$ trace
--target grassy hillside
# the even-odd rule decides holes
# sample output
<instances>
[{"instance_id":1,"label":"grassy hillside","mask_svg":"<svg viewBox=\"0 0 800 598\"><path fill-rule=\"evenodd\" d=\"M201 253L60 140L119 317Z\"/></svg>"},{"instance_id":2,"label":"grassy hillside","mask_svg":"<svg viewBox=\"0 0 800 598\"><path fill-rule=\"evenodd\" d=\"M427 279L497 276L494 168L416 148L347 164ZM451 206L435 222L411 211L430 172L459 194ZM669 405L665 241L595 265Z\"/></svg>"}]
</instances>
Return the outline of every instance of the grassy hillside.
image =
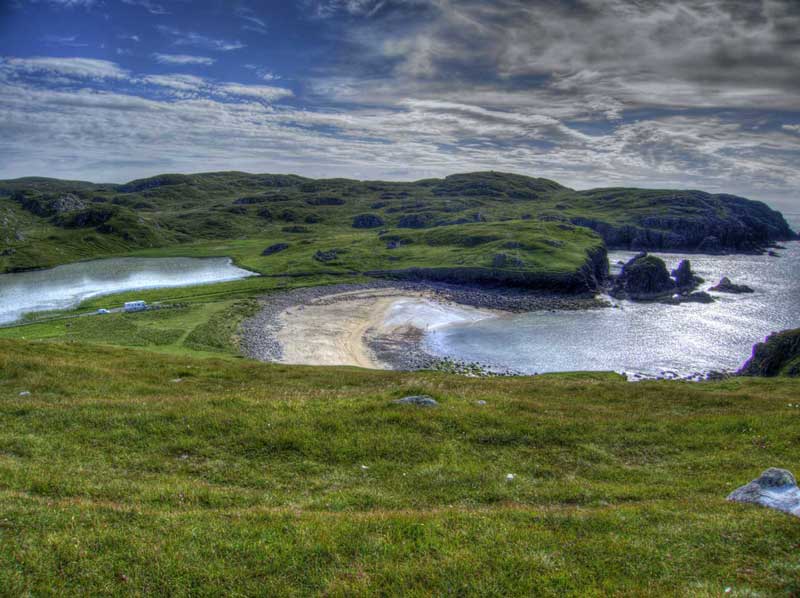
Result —
<instances>
[{"instance_id":1,"label":"grassy hillside","mask_svg":"<svg viewBox=\"0 0 800 598\"><path fill-rule=\"evenodd\" d=\"M793 329L770 335L765 341L754 346L752 356L739 372L748 376L783 376L800 377L800 329Z\"/></svg>"},{"instance_id":2,"label":"grassy hillside","mask_svg":"<svg viewBox=\"0 0 800 598\"><path fill-rule=\"evenodd\" d=\"M707 249L755 250L774 240L788 238L793 235L780 215L760 203L729 196L690 191L661 191L630 189L604 189L579 193L548 180L494 172L473 173L407 183L337 179L315 180L289 175L260 175L228 172L191 175L165 175L118 185L35 178L0 181L0 271L46 266L99 256L123 254L135 249L177 247L187 243L257 239L265 242L288 236L314 242L356 232L367 238L381 230L431 229L440 226L489 223L501 227L506 220L585 225L598 231L610 246L696 249L704 243Z\"/></svg>"},{"instance_id":3,"label":"grassy hillside","mask_svg":"<svg viewBox=\"0 0 800 598\"><path fill-rule=\"evenodd\" d=\"M431 373L401 373L262 365L252 362L197 359L70 343L0 342L0 587L5 595L426 595L723 595L793 595L800 592L797 554L800 526L788 515L754 506L727 503L724 496L771 465L797 470L800 459L795 407L800 381L788 379L738 379L714 383L649 382L629 385L614 375L561 375L511 379L471 379ZM428 410L392 404L393 399L419 391L435 396L441 406Z\"/></svg>"}]
</instances>

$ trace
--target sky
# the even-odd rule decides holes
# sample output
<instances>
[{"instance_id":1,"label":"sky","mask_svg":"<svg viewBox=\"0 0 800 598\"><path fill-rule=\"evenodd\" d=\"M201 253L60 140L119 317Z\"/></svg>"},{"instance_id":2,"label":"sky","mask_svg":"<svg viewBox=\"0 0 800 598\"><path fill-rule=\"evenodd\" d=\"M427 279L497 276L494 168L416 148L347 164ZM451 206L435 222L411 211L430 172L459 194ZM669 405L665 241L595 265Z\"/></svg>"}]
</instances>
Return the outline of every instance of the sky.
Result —
<instances>
[{"instance_id":1,"label":"sky","mask_svg":"<svg viewBox=\"0 0 800 598\"><path fill-rule=\"evenodd\" d=\"M800 212L800 0L0 0L0 179L34 175L117 183L160 173L235 170L368 179L410 180L477 170L497 170L550 178L575 188L618 186L701 189L758 198L786 211Z\"/></svg>"}]
</instances>

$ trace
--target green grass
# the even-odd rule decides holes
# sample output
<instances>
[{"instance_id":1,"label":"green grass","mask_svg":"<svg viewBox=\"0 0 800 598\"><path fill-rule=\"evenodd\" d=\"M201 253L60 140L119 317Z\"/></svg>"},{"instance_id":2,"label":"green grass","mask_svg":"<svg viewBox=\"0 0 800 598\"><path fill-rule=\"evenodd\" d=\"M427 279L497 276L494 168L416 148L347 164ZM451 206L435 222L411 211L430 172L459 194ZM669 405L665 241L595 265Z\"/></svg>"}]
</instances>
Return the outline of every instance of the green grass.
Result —
<instances>
[{"instance_id":1,"label":"green grass","mask_svg":"<svg viewBox=\"0 0 800 598\"><path fill-rule=\"evenodd\" d=\"M239 326L243 319L255 314L258 304L254 299L228 300L201 302L197 300L192 303L169 305L153 311L131 313L93 314L82 316L60 315L48 320L0 329L0 338L32 341L37 340L75 341L132 347L175 354L206 355L219 353L234 356L239 354L238 342Z\"/></svg>"},{"instance_id":2,"label":"green grass","mask_svg":"<svg viewBox=\"0 0 800 598\"><path fill-rule=\"evenodd\" d=\"M800 454L796 403L800 381L788 379L737 379L713 383L650 382L631 384L612 374L577 374L507 379L472 379L433 373L374 372L354 369L272 366L241 360L199 359L79 343L0 341L0 593L7 595L527 595L720 595L730 586L732 595L793 595L800 592L800 527L796 518L759 507L726 503L724 496L771 465L797 470ZM441 407L428 410L392 404L392 399L420 391L436 397Z\"/></svg>"},{"instance_id":3,"label":"green grass","mask_svg":"<svg viewBox=\"0 0 800 598\"><path fill-rule=\"evenodd\" d=\"M318 249L333 242L346 245L349 234L365 252L379 231L414 226L427 229L471 223L502 228L511 220L516 230L533 231L537 221L564 223L580 218L616 227L651 230L656 235L701 225L704 221L721 219L740 224L744 211L755 237L770 229L772 238L791 236L784 219L764 205L739 198L686 190L600 189L578 192L549 180L495 172L479 172L413 182L360 181L343 179L314 180L301 177L227 172L190 175L165 175L123 185L115 185L37 178L0 181L0 221L6 234L0 236L0 272L18 269L46 267L77 260L126 254L135 250L166 248L179 252L186 244L228 243L245 247L249 241L266 240L316 244ZM352 228L357 215L368 215L384 221L385 226L365 230ZM280 257L279 264L308 268L303 251ZM75 210L58 215L54 207L64 195L71 197ZM248 260L255 269L267 262L247 253ZM571 236L563 230L552 237L552 241ZM435 255L426 253L423 257L430 260ZM342 264L352 267L356 260Z\"/></svg>"}]
</instances>

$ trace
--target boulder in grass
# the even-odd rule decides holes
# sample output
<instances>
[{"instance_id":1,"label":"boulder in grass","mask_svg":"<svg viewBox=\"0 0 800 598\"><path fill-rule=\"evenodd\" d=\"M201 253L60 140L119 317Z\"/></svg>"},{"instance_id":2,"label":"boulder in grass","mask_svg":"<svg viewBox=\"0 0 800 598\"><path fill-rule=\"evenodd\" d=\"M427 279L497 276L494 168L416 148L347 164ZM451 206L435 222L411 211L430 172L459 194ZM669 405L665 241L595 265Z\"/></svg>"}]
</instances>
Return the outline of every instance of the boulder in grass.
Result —
<instances>
[{"instance_id":1,"label":"boulder in grass","mask_svg":"<svg viewBox=\"0 0 800 598\"><path fill-rule=\"evenodd\" d=\"M332 262L337 260L339 253L338 249L331 249L323 251L319 249L314 255L314 260L324 263Z\"/></svg>"},{"instance_id":2,"label":"boulder in grass","mask_svg":"<svg viewBox=\"0 0 800 598\"><path fill-rule=\"evenodd\" d=\"M278 243L268 247L262 251L262 256L267 256L275 254L285 250L289 248L289 245L286 243Z\"/></svg>"},{"instance_id":3,"label":"boulder in grass","mask_svg":"<svg viewBox=\"0 0 800 598\"><path fill-rule=\"evenodd\" d=\"M374 228L378 228L384 226L384 220L375 214L361 214L354 217L352 224L353 228L361 229Z\"/></svg>"},{"instance_id":4,"label":"boulder in grass","mask_svg":"<svg viewBox=\"0 0 800 598\"><path fill-rule=\"evenodd\" d=\"M744 486L736 489L727 497L728 501L758 504L800 517L800 490L794 477L788 470L776 468L768 468L759 477Z\"/></svg>"},{"instance_id":5,"label":"boulder in grass","mask_svg":"<svg viewBox=\"0 0 800 598\"><path fill-rule=\"evenodd\" d=\"M399 399L393 401L395 404L412 405L423 407L435 407L439 405L437 401L428 395L415 395L413 396L409 396Z\"/></svg>"}]
</instances>

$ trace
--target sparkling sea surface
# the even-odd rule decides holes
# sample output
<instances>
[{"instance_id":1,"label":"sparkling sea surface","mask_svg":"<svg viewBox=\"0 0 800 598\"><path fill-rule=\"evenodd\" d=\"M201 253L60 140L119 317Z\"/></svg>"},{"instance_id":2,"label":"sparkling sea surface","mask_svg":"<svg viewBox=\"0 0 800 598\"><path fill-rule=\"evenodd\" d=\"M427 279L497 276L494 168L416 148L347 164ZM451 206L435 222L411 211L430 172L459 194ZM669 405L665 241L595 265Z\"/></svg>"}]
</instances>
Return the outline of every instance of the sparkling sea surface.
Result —
<instances>
[{"instance_id":1,"label":"sparkling sea surface","mask_svg":"<svg viewBox=\"0 0 800 598\"><path fill-rule=\"evenodd\" d=\"M252 272L234 266L229 258L115 258L73 263L50 269L0 275L0 324L10 323L31 312L72 308L90 297L125 291L185 286L226 281L252 276Z\"/></svg>"},{"instance_id":2,"label":"sparkling sea surface","mask_svg":"<svg viewBox=\"0 0 800 598\"><path fill-rule=\"evenodd\" d=\"M695 272L707 280L698 290L706 290L727 275L734 283L750 285L756 293L737 295L712 293L718 301L711 304L688 303L677 306L612 300L620 308L575 312L539 312L478 319L459 319L452 323L428 327L425 347L434 354L529 373L569 371L614 371L651 377L667 372L681 377L713 371L734 371L751 356L752 346L773 332L800 327L800 242L790 242L779 257L742 255L716 256L655 253L672 269L684 258L689 259ZM626 261L635 253L614 251L609 254L613 272L617 260Z\"/></svg>"}]
</instances>

